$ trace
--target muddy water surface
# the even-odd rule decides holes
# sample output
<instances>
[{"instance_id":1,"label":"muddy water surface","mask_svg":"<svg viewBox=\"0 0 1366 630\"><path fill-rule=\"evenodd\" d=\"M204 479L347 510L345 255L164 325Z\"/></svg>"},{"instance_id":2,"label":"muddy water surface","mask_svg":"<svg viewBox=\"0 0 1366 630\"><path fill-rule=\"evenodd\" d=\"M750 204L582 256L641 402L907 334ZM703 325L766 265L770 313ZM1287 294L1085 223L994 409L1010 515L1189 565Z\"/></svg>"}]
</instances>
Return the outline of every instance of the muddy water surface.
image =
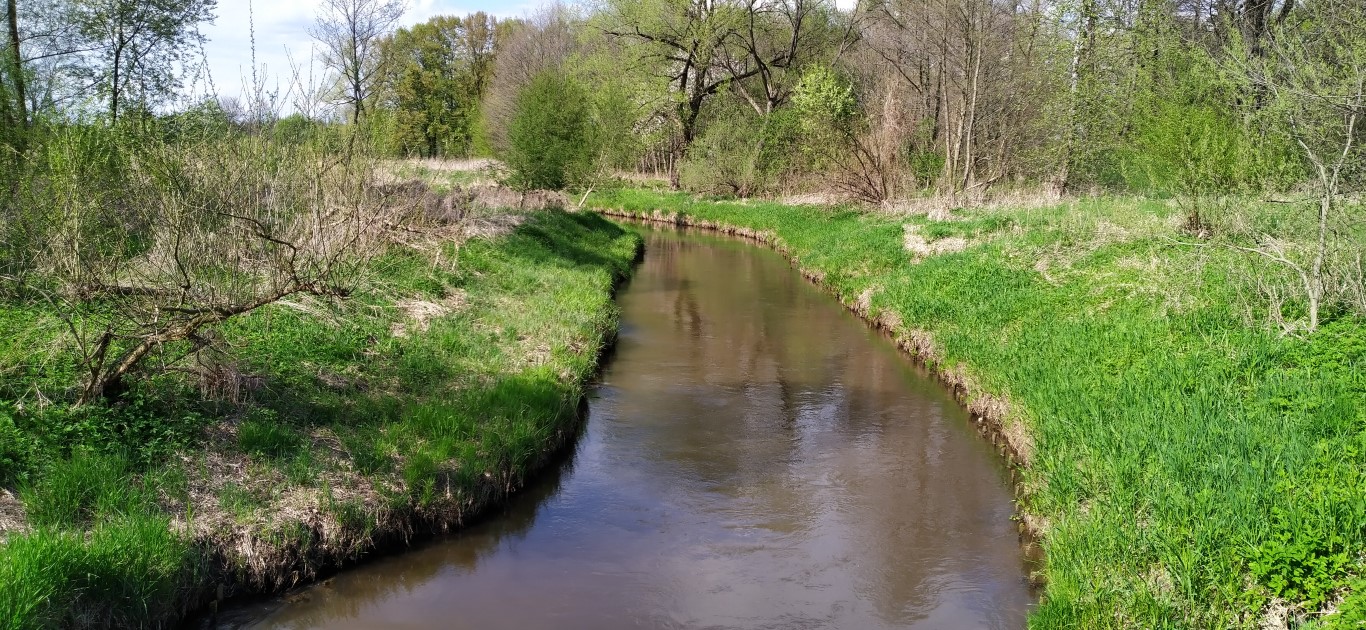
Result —
<instances>
[{"instance_id":1,"label":"muddy water surface","mask_svg":"<svg viewBox=\"0 0 1366 630\"><path fill-rule=\"evenodd\" d=\"M282 601L241 608L221 617L222 628L785 628L1021 628L1032 600L1013 523L1011 495L1002 465L944 390L916 370L891 344L799 277L777 254L739 241L651 229L644 263L618 297L623 313L619 344L591 398L587 426L570 460L532 485L497 516L448 539L363 566Z\"/></svg>"}]
</instances>

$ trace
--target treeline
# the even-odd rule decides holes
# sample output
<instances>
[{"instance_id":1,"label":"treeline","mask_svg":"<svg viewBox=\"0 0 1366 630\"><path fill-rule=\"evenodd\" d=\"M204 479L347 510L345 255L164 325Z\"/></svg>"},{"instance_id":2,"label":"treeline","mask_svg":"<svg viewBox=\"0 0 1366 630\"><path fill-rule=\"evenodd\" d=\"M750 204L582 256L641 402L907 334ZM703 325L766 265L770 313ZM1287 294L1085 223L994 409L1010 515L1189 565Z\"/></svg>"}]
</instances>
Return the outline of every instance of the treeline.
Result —
<instances>
[{"instance_id":1,"label":"treeline","mask_svg":"<svg viewBox=\"0 0 1366 630\"><path fill-rule=\"evenodd\" d=\"M396 28L404 6L394 0L328 0L312 32L331 75L315 85L302 85L297 69L285 95L261 89L213 104L231 118L269 120L293 110L292 123L363 122L376 150L389 156L509 156L519 98L541 73L575 84L557 100L583 92L585 128L567 135L595 154L582 173L626 169L667 174L677 187L744 196L822 187L873 203L927 192L950 194L1021 184L1078 192L1113 190L1193 195L1286 190L1340 164L1339 184L1361 170L1360 151L1366 19L1354 0L860 0L852 10L838 10L830 0L608 0L583 11L553 5L528 18L501 20L479 13ZM178 0L158 9L128 0L66 0L26 5L10 23L0 112L11 130L48 112L90 111L96 101L111 122L132 109L165 110L187 77L203 82L198 25L215 9L212 0Z\"/></svg>"},{"instance_id":2,"label":"treeline","mask_svg":"<svg viewBox=\"0 0 1366 630\"><path fill-rule=\"evenodd\" d=\"M41 153L43 130L153 126L161 139L238 130L288 144L386 157L497 157L507 168L503 181L524 188L593 188L631 172L666 177L675 189L732 197L822 192L875 205L931 195L965 203L1002 190L1138 193L1172 197L1187 210L1186 232L1237 236L1228 243L1284 273L1297 288L1264 289L1271 301L1304 300L1311 330L1334 294L1361 288L1359 188L1366 166L1361 119L1366 113L1366 14L1358 0L865 0L842 10L831 0L604 0L581 9L552 4L525 18L500 20L484 14L442 16L404 28L400 0L325 0L309 33L325 72L320 79L299 63L276 89L254 71L242 96L221 99L206 69L199 26L217 8L213 0L55 0L39 3L8 0L0 79L1 152L13 191ZM1274 222L1229 215L1230 199L1248 197L1285 204ZM208 90L209 98L187 97L191 85Z\"/></svg>"},{"instance_id":3,"label":"treeline","mask_svg":"<svg viewBox=\"0 0 1366 630\"><path fill-rule=\"evenodd\" d=\"M1194 195L1282 191L1310 181L1333 188L1318 167L1339 171L1338 186L1359 169L1366 23L1360 4L1349 0L1080 0L1069 2L978 0L864 0L845 12L827 0L609 0L583 12L552 6L527 19L497 21L484 15L439 18L386 36L374 93L377 142L391 155L508 155L518 98L538 74L555 74L587 91L589 128L579 138L598 152L597 167L658 172L690 190L743 196L822 188L874 203L924 193L955 194L1010 184L1078 192L1102 190Z\"/></svg>"},{"instance_id":4,"label":"treeline","mask_svg":"<svg viewBox=\"0 0 1366 630\"><path fill-rule=\"evenodd\" d=\"M865 0L844 11L827 0L604 0L583 11L553 5L530 17L475 29L493 33L487 58L466 43L448 45L467 86L460 115L468 126L446 134L455 150L390 124L390 146L405 154L486 154L503 158L516 185L590 188L627 170L665 176L673 186L698 193L739 197L818 192L877 205L930 195L967 203L1006 189L1076 194L1133 193L1172 198L1184 209L1186 234L1245 252L1257 267L1257 289L1273 306L1273 319L1316 330L1324 310L1358 310L1363 279L1359 193L1366 170L1366 12L1358 0ZM444 100L420 81L380 82L376 98L394 120L439 120L437 105L416 116L414 104ZM422 55L396 54L387 76L420 76ZM409 50L411 36L402 31L385 42L388 50ZM1282 206L1275 212L1245 212L1249 204L1265 202Z\"/></svg>"}]
</instances>

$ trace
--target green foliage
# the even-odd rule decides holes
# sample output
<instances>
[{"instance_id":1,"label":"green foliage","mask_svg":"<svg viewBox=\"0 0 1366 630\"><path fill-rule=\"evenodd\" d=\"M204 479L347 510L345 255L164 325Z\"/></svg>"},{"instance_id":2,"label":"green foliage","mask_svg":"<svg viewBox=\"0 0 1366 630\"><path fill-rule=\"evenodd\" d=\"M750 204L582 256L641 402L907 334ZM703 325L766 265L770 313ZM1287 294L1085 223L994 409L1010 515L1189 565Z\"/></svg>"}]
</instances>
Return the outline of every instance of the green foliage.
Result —
<instances>
[{"instance_id":1,"label":"green foliage","mask_svg":"<svg viewBox=\"0 0 1366 630\"><path fill-rule=\"evenodd\" d=\"M33 441L15 423L13 406L5 401L0 401L0 485L9 485L23 478L30 468L33 451Z\"/></svg>"},{"instance_id":2,"label":"green foliage","mask_svg":"<svg viewBox=\"0 0 1366 630\"><path fill-rule=\"evenodd\" d=\"M1361 488L1366 487L1366 429L1359 433L1330 438L1316 444L1314 456L1298 477L1283 479L1277 486L1278 493L1288 498L1289 507L1272 507L1269 536L1251 551L1248 563L1252 576L1273 594L1312 611L1320 609L1333 595L1355 563L1366 531L1366 506L1358 499ZM1297 407L1308 406L1312 412L1340 415L1350 414L1355 405L1348 401L1344 409L1325 408L1322 402L1311 399L1295 401ZM1304 368L1310 373L1337 375L1337 370L1322 371L1320 365Z\"/></svg>"},{"instance_id":3,"label":"green foliage","mask_svg":"<svg viewBox=\"0 0 1366 630\"><path fill-rule=\"evenodd\" d=\"M1248 564L1253 576L1273 594L1295 603L1303 603L1309 610L1317 610L1331 593L1351 563L1344 542L1335 536L1327 538L1306 536L1306 532L1284 529L1256 548ZM1284 519L1279 513L1272 516L1277 520Z\"/></svg>"},{"instance_id":4,"label":"green foliage","mask_svg":"<svg viewBox=\"0 0 1366 630\"><path fill-rule=\"evenodd\" d=\"M1269 136L1262 130L1260 118L1242 114L1236 104L1253 89L1225 75L1217 66L1217 61L1204 49L1171 44L1161 47L1144 90L1138 96L1132 116L1132 132L1126 148L1115 153L1122 161L1119 184L1132 190L1193 196L1279 189L1297 181L1305 175L1292 144L1277 136Z\"/></svg>"},{"instance_id":5,"label":"green foliage","mask_svg":"<svg viewBox=\"0 0 1366 630\"><path fill-rule=\"evenodd\" d=\"M734 103L724 103L717 106L727 108L725 114L714 114L701 136L690 148L680 169L680 181L685 188L700 193L746 198L757 194L776 192L795 168L793 157L797 139L797 120L791 110L781 109L766 116L760 116L747 107Z\"/></svg>"},{"instance_id":6,"label":"green foliage","mask_svg":"<svg viewBox=\"0 0 1366 630\"><path fill-rule=\"evenodd\" d=\"M169 623L183 615L195 592L196 565L190 544L171 531L167 518L132 516L101 521L88 534L45 528L9 537L0 549L0 626L21 630L79 626L97 618L99 625L110 627L149 627Z\"/></svg>"},{"instance_id":7,"label":"green foliage","mask_svg":"<svg viewBox=\"0 0 1366 630\"><path fill-rule=\"evenodd\" d=\"M325 125L319 122L315 121L300 113L294 113L275 122L271 129L271 133L275 141L284 145L305 145L316 140L326 132Z\"/></svg>"},{"instance_id":8,"label":"green foliage","mask_svg":"<svg viewBox=\"0 0 1366 630\"><path fill-rule=\"evenodd\" d=\"M117 455L105 455L78 450L69 459L55 461L42 473L37 482L21 491L29 522L36 526L60 527L69 526L85 526L112 518L145 514L152 496L134 482L127 459Z\"/></svg>"},{"instance_id":9,"label":"green foliage","mask_svg":"<svg viewBox=\"0 0 1366 630\"><path fill-rule=\"evenodd\" d=\"M829 67L814 67L805 73L793 94L792 103L800 116L802 131L808 135L815 136L832 128L837 130L851 127L861 114L858 101L851 82Z\"/></svg>"},{"instance_id":10,"label":"green foliage","mask_svg":"<svg viewBox=\"0 0 1366 630\"><path fill-rule=\"evenodd\" d=\"M1313 627L1323 630L1359 630L1366 627L1366 579L1354 579L1348 584L1349 591L1338 605L1337 613L1324 619L1321 625Z\"/></svg>"},{"instance_id":11,"label":"green foliage","mask_svg":"<svg viewBox=\"0 0 1366 630\"><path fill-rule=\"evenodd\" d=\"M598 138L592 122L591 102L585 89L572 79L555 71L546 71L534 78L518 97L509 132L510 149L504 159L511 172L511 183L521 189L560 189L585 184L592 174L599 151Z\"/></svg>"},{"instance_id":12,"label":"green foliage","mask_svg":"<svg viewBox=\"0 0 1366 630\"><path fill-rule=\"evenodd\" d=\"M383 130L386 153L391 155L432 157L469 155L473 149L480 114L478 104L491 78L494 36L497 21L480 12L465 18L439 16L410 28L401 28L383 43L385 78L382 98L387 105L389 120Z\"/></svg>"},{"instance_id":13,"label":"green foliage","mask_svg":"<svg viewBox=\"0 0 1366 630\"><path fill-rule=\"evenodd\" d=\"M812 166L818 169L828 168L832 161L846 158L853 138L862 128L864 121L853 83L845 76L828 67L814 67L805 73L793 94L792 104L801 135L801 149Z\"/></svg>"}]
</instances>

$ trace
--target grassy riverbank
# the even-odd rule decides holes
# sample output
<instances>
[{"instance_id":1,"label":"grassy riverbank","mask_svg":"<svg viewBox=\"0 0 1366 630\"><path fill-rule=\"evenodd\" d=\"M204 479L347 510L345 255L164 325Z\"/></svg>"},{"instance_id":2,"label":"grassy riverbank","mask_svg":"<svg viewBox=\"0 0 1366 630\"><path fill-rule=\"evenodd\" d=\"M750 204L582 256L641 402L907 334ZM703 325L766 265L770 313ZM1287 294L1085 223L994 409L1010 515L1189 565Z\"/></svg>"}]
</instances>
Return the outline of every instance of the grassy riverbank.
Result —
<instances>
[{"instance_id":1,"label":"grassy riverbank","mask_svg":"<svg viewBox=\"0 0 1366 630\"><path fill-rule=\"evenodd\" d=\"M76 378L57 317L19 304L0 304L0 481L8 489L0 493L0 627L105 626L147 627L173 623L187 611L219 597L285 588L384 547L456 526L512 490L576 431L578 400L617 324L611 289L629 272L640 238L594 215L551 211L486 220L480 237L421 250L396 245L364 269L360 289L343 303L298 298L261 309L222 328L225 351L211 357L212 370L169 371L134 388L120 403L77 407L53 402Z\"/></svg>"},{"instance_id":2,"label":"grassy riverbank","mask_svg":"<svg viewBox=\"0 0 1366 630\"><path fill-rule=\"evenodd\" d=\"M1248 292L1247 255L1225 248L1183 243L1181 213L1165 202L1117 199L1073 201L1035 209L956 209L937 220L774 204L697 201L683 195L625 190L595 194L588 204L605 210L741 228L767 237L846 303L882 324L967 388L978 410L999 420L1022 461L1023 506L1044 536L1047 586L1030 624L1039 628L1146 628L1291 627L1303 622L1350 627L1364 618L1358 597L1366 540L1366 321L1338 315L1311 336L1286 336L1265 322L1265 308Z\"/></svg>"}]
</instances>

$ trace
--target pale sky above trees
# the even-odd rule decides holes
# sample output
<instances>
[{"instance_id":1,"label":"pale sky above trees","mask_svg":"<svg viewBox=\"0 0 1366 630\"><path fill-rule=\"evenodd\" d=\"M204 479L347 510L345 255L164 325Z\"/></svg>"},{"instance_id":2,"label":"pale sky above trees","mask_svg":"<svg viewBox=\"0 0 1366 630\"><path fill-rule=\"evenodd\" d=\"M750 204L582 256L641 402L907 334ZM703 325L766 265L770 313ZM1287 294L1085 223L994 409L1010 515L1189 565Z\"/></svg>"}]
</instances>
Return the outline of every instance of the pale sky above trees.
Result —
<instances>
[{"instance_id":1,"label":"pale sky above trees","mask_svg":"<svg viewBox=\"0 0 1366 630\"><path fill-rule=\"evenodd\" d=\"M273 89L278 79L283 86L291 73L287 48L297 64L304 65L308 63L312 41L306 30L313 22L320 0L254 0L257 45L256 54L258 65L266 65L267 85ZM204 27L204 32L208 39L205 50L217 92L225 96L238 96L246 91L242 87L251 81L251 54L248 0L220 0L215 23ZM525 16L542 4L544 0L410 0L408 9L401 21L401 26L410 26L427 20L436 15L463 16L480 10L501 19ZM857 0L835 0L836 5L845 10L853 6Z\"/></svg>"},{"instance_id":2,"label":"pale sky above trees","mask_svg":"<svg viewBox=\"0 0 1366 630\"><path fill-rule=\"evenodd\" d=\"M290 76L289 54L302 66L308 65L312 41L307 28L313 23L320 0L253 0L256 31L256 64L266 66L265 79L270 90L279 81L282 94ZM217 92L225 96L238 96L246 91L243 86L251 82L251 51L248 0L220 0L215 23L204 27L204 33L208 38L205 48ZM540 4L540 0L409 0L408 8L399 25L408 26L425 21L436 15L463 15L480 11L502 18L519 17L530 12ZM315 63L315 77L321 72L321 64Z\"/></svg>"}]
</instances>

